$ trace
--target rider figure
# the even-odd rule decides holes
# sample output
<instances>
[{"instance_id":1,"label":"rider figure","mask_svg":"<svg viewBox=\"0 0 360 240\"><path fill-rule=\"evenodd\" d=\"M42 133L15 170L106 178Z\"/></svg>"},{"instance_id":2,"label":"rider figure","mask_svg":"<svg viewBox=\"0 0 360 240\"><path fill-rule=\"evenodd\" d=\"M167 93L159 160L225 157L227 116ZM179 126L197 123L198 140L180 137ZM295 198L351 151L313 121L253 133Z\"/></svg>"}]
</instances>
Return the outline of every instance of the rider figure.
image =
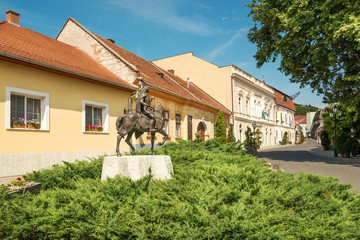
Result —
<instances>
[{"instance_id":1,"label":"rider figure","mask_svg":"<svg viewBox=\"0 0 360 240\"><path fill-rule=\"evenodd\" d=\"M156 131L155 126L155 120L154 111L152 107L150 106L152 99L150 99L149 94L149 89L146 85L141 92L141 93L137 100L136 108L136 112L139 114L145 115L146 117L150 119L149 128L150 128L150 132L154 132Z\"/></svg>"}]
</instances>

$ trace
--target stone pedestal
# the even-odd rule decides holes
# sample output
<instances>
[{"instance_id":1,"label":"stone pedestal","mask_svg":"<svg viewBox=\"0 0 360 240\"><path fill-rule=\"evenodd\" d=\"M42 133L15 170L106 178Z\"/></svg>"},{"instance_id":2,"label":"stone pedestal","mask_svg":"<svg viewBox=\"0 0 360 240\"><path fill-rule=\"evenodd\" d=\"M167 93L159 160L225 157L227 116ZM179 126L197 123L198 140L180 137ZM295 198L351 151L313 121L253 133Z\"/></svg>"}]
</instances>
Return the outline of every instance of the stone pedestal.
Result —
<instances>
[{"instance_id":1,"label":"stone pedestal","mask_svg":"<svg viewBox=\"0 0 360 240\"><path fill-rule=\"evenodd\" d=\"M167 179L171 179L171 175L173 172L173 168L170 156L160 155L138 155L136 156L124 156L118 157L114 156L106 157L105 156L103 164L101 180L105 180L108 178L112 178L119 175L130 178L135 181L149 174L149 168L154 179L164 180Z\"/></svg>"}]
</instances>

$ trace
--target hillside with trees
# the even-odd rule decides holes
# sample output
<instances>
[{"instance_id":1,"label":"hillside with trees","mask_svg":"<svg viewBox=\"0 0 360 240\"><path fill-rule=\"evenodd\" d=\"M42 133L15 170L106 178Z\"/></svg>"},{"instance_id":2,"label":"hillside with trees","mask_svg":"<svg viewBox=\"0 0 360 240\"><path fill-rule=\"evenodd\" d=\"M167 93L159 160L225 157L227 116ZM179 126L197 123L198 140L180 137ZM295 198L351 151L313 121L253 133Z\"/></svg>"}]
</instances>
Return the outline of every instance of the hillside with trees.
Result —
<instances>
[{"instance_id":1,"label":"hillside with trees","mask_svg":"<svg viewBox=\"0 0 360 240\"><path fill-rule=\"evenodd\" d=\"M307 112L314 112L318 111L319 108L311 105L307 105L299 104L294 103L295 105L296 110L295 115L306 115Z\"/></svg>"}]
</instances>

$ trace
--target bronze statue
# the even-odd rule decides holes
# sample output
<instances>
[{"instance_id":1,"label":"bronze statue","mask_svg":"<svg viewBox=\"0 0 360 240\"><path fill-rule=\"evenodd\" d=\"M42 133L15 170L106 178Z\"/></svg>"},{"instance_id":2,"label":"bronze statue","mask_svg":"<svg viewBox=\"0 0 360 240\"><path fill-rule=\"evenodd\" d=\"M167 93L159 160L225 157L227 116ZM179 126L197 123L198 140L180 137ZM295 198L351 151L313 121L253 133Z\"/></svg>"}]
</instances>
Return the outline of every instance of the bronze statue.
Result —
<instances>
[{"instance_id":1,"label":"bronze statue","mask_svg":"<svg viewBox=\"0 0 360 240\"><path fill-rule=\"evenodd\" d=\"M155 133L158 132L164 135L164 140L158 143L159 146L163 145L167 139L168 135L163 128L164 126L164 122L163 117L164 109L161 103L155 109L150 106L151 102L153 98L150 99L148 92L149 90L147 86L143 88L141 93L137 100L136 105L136 113L125 114L119 117L116 122L116 126L118 134L117 141L117 146L116 148L117 156L121 156L119 149L121 139L127 135L125 141L130 147L130 151L134 156L135 150L130 141L134 132L137 140L144 132L151 132L151 150L153 155L155 154L154 147Z\"/></svg>"}]
</instances>

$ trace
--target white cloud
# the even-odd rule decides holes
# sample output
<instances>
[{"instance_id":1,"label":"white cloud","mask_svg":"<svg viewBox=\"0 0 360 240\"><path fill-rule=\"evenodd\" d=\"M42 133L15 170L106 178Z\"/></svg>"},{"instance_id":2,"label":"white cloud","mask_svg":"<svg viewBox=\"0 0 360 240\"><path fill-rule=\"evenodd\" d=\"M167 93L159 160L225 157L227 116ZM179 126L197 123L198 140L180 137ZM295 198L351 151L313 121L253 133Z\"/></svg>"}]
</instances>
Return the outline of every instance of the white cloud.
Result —
<instances>
[{"instance_id":1,"label":"white cloud","mask_svg":"<svg viewBox=\"0 0 360 240\"><path fill-rule=\"evenodd\" d=\"M216 48L207 55L206 59L210 61L212 60L219 55L223 53L235 43L236 41L237 40L244 36L248 31L247 27L239 30L238 29L235 33L228 41Z\"/></svg>"},{"instance_id":2,"label":"white cloud","mask_svg":"<svg viewBox=\"0 0 360 240\"><path fill-rule=\"evenodd\" d=\"M163 0L108 0L109 3L122 9L128 10L134 14L153 22L159 24L165 25L176 30L189 33L198 35L207 36L212 35L215 31L211 26L204 22L199 21L188 17L182 16L176 11L177 5L177 1Z\"/></svg>"}]
</instances>

